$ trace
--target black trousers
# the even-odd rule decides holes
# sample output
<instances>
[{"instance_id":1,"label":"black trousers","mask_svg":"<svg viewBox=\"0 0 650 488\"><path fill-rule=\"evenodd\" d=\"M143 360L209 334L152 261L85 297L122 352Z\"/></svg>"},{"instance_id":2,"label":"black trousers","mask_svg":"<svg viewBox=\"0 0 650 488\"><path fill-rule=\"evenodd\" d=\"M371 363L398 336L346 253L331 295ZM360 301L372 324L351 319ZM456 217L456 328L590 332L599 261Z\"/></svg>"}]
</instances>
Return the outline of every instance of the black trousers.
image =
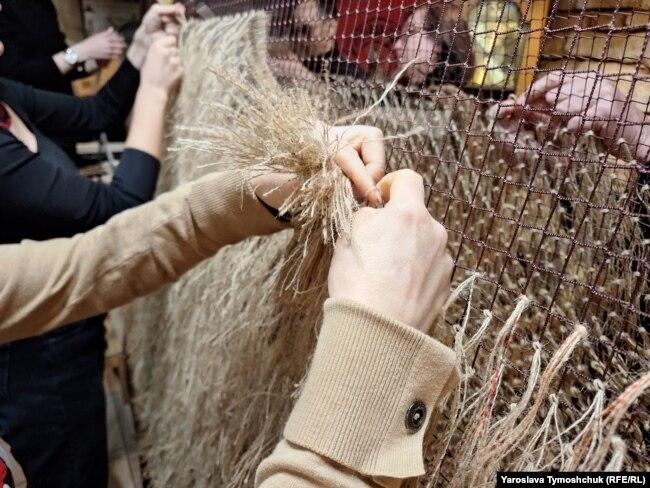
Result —
<instances>
[{"instance_id":1,"label":"black trousers","mask_svg":"<svg viewBox=\"0 0 650 488\"><path fill-rule=\"evenodd\" d=\"M107 467L106 410L103 386L103 377L105 344L103 316L77 324L64 327L42 336L0 345L0 435L11 447L14 456L25 472L29 487L68 488L102 488L107 486Z\"/></svg>"}]
</instances>

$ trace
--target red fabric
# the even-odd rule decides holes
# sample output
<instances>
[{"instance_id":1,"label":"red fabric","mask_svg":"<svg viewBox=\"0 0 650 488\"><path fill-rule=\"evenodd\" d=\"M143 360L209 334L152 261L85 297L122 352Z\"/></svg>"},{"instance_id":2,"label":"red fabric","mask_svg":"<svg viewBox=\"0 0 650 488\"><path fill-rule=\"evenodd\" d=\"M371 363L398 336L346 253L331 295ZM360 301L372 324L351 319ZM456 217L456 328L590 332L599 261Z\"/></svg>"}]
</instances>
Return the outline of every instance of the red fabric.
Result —
<instances>
[{"instance_id":1,"label":"red fabric","mask_svg":"<svg viewBox=\"0 0 650 488\"><path fill-rule=\"evenodd\" d=\"M346 61L358 63L365 72L369 67L369 63L378 62L378 69L387 74L393 73L397 66L397 60L392 51L394 38L415 8L428 2L425 0L337 0L338 22L336 38L336 44L341 55Z\"/></svg>"},{"instance_id":2,"label":"red fabric","mask_svg":"<svg viewBox=\"0 0 650 488\"><path fill-rule=\"evenodd\" d=\"M0 486L3 486L7 475L8 469L4 461L0 457Z\"/></svg>"},{"instance_id":3,"label":"red fabric","mask_svg":"<svg viewBox=\"0 0 650 488\"><path fill-rule=\"evenodd\" d=\"M11 126L12 119L9 113L5 107L1 102L0 105L0 128L3 128L8 130Z\"/></svg>"}]
</instances>

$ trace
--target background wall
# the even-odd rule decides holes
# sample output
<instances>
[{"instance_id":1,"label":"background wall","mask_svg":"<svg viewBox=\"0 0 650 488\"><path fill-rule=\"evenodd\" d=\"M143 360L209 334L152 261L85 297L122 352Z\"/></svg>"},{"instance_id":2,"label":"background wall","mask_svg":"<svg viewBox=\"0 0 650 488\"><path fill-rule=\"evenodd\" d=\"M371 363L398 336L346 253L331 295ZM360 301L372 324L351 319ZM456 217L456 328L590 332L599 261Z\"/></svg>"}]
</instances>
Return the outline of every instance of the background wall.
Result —
<instances>
[{"instance_id":1,"label":"background wall","mask_svg":"<svg viewBox=\"0 0 650 488\"><path fill-rule=\"evenodd\" d=\"M617 83L619 90L627 94L633 88L632 101L645 112L649 112L648 103L650 96L650 48L647 39L647 26L650 19L650 0L559 0L554 13L552 4L548 22L549 34L543 42L540 66L544 68L564 68L577 71L590 70L597 70L611 76Z\"/></svg>"}]
</instances>

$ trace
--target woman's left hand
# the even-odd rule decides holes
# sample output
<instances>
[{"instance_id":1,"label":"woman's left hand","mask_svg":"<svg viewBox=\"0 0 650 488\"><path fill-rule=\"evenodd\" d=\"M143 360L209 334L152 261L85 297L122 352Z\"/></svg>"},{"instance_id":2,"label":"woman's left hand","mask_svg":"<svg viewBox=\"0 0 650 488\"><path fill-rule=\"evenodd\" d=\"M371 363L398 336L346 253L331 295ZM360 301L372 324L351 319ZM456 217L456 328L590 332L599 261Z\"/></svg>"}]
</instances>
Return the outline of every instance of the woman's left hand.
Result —
<instances>
[{"instance_id":1,"label":"woman's left hand","mask_svg":"<svg viewBox=\"0 0 650 488\"><path fill-rule=\"evenodd\" d=\"M166 5L156 4L151 6L144 16L136 33L136 37L141 36L149 45L158 35L165 34L178 35L180 28L180 20L185 12L185 8L181 3L176 3L171 5Z\"/></svg>"},{"instance_id":2,"label":"woman's left hand","mask_svg":"<svg viewBox=\"0 0 650 488\"><path fill-rule=\"evenodd\" d=\"M379 191L376 185L385 175L386 160L385 156L384 137L381 130L375 127L358 125L352 126L337 126L327 127L319 123L315 129L317 131L326 130L329 143L337 149L333 159L347 177L351 180L356 196L359 200L365 200L373 206L381 206L383 202ZM293 174L268 173L254 178L251 182L258 198L268 205L276 209L280 208L286 199L295 191L299 183Z\"/></svg>"},{"instance_id":3,"label":"woman's left hand","mask_svg":"<svg viewBox=\"0 0 650 488\"><path fill-rule=\"evenodd\" d=\"M165 35L171 35L177 38L180 30L180 19L184 15L185 7L181 4L178 3L170 5L164 5L156 4L151 6L144 16L136 32L132 43L126 55L130 61L137 69L141 68L149 48L154 41L158 38Z\"/></svg>"},{"instance_id":4,"label":"woman's left hand","mask_svg":"<svg viewBox=\"0 0 650 488\"><path fill-rule=\"evenodd\" d=\"M615 150L620 138L624 139L633 151L638 161L648 161L650 154L650 132L647 128L644 114L637 106L633 99L618 91L616 82L596 71L591 71L584 73L565 73L561 71L554 71L534 82L513 104L502 104L499 108L497 116L503 119L513 119L518 122L519 117L554 129L561 122L568 131L578 134L592 130L599 135L610 149Z\"/></svg>"}]
</instances>

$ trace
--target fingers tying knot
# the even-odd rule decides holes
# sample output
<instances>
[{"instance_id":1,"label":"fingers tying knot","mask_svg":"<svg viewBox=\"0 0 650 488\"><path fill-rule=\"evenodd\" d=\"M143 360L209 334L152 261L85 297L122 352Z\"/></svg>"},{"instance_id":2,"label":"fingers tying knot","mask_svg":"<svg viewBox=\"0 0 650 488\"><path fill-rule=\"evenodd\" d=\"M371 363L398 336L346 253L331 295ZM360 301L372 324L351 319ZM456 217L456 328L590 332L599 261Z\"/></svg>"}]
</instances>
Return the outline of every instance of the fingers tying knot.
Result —
<instances>
[{"instance_id":1,"label":"fingers tying knot","mask_svg":"<svg viewBox=\"0 0 650 488\"><path fill-rule=\"evenodd\" d=\"M367 190L363 196L364 202L367 205L370 201L370 195L375 194L375 200L374 198L376 208L383 208L383 200L381 194L381 192L377 186L373 185L372 187Z\"/></svg>"}]
</instances>

